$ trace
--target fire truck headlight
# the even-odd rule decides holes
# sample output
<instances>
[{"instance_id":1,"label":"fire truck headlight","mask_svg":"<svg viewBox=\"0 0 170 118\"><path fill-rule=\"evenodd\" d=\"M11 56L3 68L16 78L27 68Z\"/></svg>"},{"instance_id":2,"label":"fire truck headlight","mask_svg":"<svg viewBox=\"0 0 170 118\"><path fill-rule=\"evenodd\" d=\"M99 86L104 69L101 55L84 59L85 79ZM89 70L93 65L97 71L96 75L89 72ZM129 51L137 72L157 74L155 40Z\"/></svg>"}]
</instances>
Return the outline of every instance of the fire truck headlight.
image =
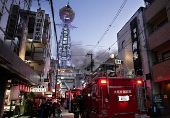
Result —
<instances>
[{"instance_id":1,"label":"fire truck headlight","mask_svg":"<svg viewBox=\"0 0 170 118\"><path fill-rule=\"evenodd\" d=\"M106 97L105 102L108 102L108 99Z\"/></svg>"}]
</instances>

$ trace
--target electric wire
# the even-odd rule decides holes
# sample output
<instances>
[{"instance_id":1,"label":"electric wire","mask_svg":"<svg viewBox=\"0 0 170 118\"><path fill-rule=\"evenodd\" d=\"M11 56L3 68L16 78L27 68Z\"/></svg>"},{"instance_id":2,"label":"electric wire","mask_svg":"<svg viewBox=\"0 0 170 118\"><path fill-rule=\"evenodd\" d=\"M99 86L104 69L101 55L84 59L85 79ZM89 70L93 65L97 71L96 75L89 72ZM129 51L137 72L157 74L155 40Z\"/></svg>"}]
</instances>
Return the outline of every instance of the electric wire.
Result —
<instances>
[{"instance_id":1,"label":"electric wire","mask_svg":"<svg viewBox=\"0 0 170 118\"><path fill-rule=\"evenodd\" d=\"M118 42L118 40L120 40L120 39L123 35L125 35L125 33L127 33L128 30L125 31L125 33L123 33L121 37L117 39L117 41L112 44L108 49L106 49L107 50L98 55L98 56L97 55L95 59L101 56L102 55L108 50L111 49L112 46L116 44L116 42ZM131 44L132 42L131 38L130 37L128 41L131 41L129 43L125 45L125 47L119 50L118 50L118 52L116 53L118 55L119 52L121 52L122 50L125 49L125 47L126 47ZM148 26L142 30L137 36L137 37L142 34L143 32L146 31L146 29L148 29L149 27L152 27L148 25ZM160 15L159 17L154 20L154 22L159 18L166 12L170 9L170 7L164 13L162 13L162 15ZM163 8L167 5L168 2L170 2L170 0L168 0L169 1L164 4L162 7ZM145 49L146 47L142 46L142 45L139 45L140 47L144 47ZM146 50L149 51L149 49ZM101 64L104 62L101 62ZM122 59L123 57L120 58ZM147 48L148 48L148 47ZM141 49L140 49L141 50ZM119 55L120 56L120 55ZM125 57L124 57L125 58Z\"/></svg>"},{"instance_id":2,"label":"electric wire","mask_svg":"<svg viewBox=\"0 0 170 118\"><path fill-rule=\"evenodd\" d=\"M115 17L114 17L109 25L102 36L101 37L97 43L89 52L89 53L93 51L91 50L94 50L97 46L103 39L111 27L114 22L117 18L124 7L127 1L128 0L124 0L124 1L118 11Z\"/></svg>"}]
</instances>

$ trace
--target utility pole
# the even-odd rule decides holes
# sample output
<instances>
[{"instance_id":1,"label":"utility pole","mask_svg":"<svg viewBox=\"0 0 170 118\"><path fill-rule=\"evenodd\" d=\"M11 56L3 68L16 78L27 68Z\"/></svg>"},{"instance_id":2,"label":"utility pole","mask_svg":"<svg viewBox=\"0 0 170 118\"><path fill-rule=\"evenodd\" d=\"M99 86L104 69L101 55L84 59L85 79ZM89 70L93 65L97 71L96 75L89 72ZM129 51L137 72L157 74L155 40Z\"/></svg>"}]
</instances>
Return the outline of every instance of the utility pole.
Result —
<instances>
[{"instance_id":1,"label":"utility pole","mask_svg":"<svg viewBox=\"0 0 170 118\"><path fill-rule=\"evenodd\" d=\"M94 61L92 58L93 54L91 53L92 54L87 53L87 57L89 54L91 57L91 65L90 63L91 67L91 72L93 72L93 68L94 64L93 65Z\"/></svg>"},{"instance_id":2,"label":"utility pole","mask_svg":"<svg viewBox=\"0 0 170 118\"><path fill-rule=\"evenodd\" d=\"M58 76L59 62L58 49L58 42L57 38L56 25L54 24L56 24L54 19L54 15L53 2L52 0L49 0L50 6L51 4L51 9L53 21L54 28L54 32L57 44L57 60L58 58L57 65L56 75L56 79L55 92L55 99L56 97L56 90L57 82L58 78L57 80ZM58 93L57 94L58 96Z\"/></svg>"}]
</instances>

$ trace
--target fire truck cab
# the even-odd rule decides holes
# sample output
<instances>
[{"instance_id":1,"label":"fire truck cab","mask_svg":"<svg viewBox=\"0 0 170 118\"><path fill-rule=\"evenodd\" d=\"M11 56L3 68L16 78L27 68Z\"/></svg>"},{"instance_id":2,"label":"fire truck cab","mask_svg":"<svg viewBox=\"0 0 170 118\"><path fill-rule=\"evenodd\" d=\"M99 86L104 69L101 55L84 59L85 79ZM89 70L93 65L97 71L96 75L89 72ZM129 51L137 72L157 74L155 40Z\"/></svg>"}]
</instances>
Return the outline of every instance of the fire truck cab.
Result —
<instances>
[{"instance_id":1,"label":"fire truck cab","mask_svg":"<svg viewBox=\"0 0 170 118\"><path fill-rule=\"evenodd\" d=\"M86 86L83 90L83 94L85 105L85 118L149 118L146 113L147 113L146 110L144 106L145 102L144 87L144 81L140 78L134 78L108 77L107 72L105 73L101 72L97 73L95 72L87 79L89 80Z\"/></svg>"}]
</instances>

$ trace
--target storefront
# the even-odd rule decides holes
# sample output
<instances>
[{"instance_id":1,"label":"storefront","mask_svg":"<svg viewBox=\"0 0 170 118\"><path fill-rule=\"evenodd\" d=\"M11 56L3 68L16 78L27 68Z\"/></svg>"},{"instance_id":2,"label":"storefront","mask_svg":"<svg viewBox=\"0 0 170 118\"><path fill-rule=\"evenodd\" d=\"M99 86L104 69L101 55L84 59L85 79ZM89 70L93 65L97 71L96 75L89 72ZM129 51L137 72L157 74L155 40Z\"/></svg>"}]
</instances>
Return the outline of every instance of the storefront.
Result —
<instances>
[{"instance_id":1,"label":"storefront","mask_svg":"<svg viewBox=\"0 0 170 118\"><path fill-rule=\"evenodd\" d=\"M24 98L25 100L24 96L25 96L27 92L30 92L31 86L27 84L22 83L15 80L9 79L11 80L7 80L6 83L7 86L5 92L4 103L3 107L4 106L3 110L4 112L3 116L6 117L10 117L8 116L13 117L19 116L23 114L24 114Z\"/></svg>"}]
</instances>

